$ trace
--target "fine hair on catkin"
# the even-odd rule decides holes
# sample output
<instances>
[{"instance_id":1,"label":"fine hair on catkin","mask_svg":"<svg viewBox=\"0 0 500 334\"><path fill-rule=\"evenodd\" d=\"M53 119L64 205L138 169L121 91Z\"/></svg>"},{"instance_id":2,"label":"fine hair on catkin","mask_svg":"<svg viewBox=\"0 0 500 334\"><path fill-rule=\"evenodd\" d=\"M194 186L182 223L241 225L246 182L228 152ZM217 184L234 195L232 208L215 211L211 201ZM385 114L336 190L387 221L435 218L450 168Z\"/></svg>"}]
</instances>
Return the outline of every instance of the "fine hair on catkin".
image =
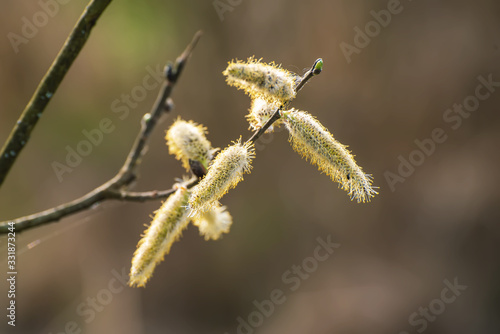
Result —
<instances>
[{"instance_id":1,"label":"fine hair on catkin","mask_svg":"<svg viewBox=\"0 0 500 334\"><path fill-rule=\"evenodd\" d=\"M166 134L167 145L169 148L169 153L175 155L176 159L181 160L184 167L189 171L189 160L199 161L206 169L211 159L212 159L214 150L206 137L207 129L203 126L191 121L184 121L179 117L170 127Z\"/></svg>"},{"instance_id":2,"label":"fine hair on catkin","mask_svg":"<svg viewBox=\"0 0 500 334\"><path fill-rule=\"evenodd\" d=\"M328 130L314 117L306 112L293 109L288 111L282 111L281 113L284 123L290 134L289 140L294 150L312 163L318 166L319 170L326 173L333 181L338 182L340 187L348 192L351 199L355 199L359 202L369 202L373 196L377 193L372 185L372 177L362 171L361 167L358 166L353 156L349 151L346 146L338 142Z\"/></svg>"},{"instance_id":3,"label":"fine hair on catkin","mask_svg":"<svg viewBox=\"0 0 500 334\"><path fill-rule=\"evenodd\" d=\"M249 173L251 168L251 162L255 154L253 144L247 143L242 143L240 139L232 145L226 148L216 156L209 168L204 178L192 189L192 193L189 202L189 206L192 211L191 216L203 213L210 209L217 204L219 199L230 189L235 187L243 178L243 173Z\"/></svg>"},{"instance_id":4,"label":"fine hair on catkin","mask_svg":"<svg viewBox=\"0 0 500 334\"><path fill-rule=\"evenodd\" d=\"M252 99L260 97L270 102L277 101L284 103L293 99L296 95L295 88L299 80L299 76L273 63L267 64L250 56L246 62L238 60L230 62L223 73L226 77L226 81L229 85L245 91Z\"/></svg>"},{"instance_id":5,"label":"fine hair on catkin","mask_svg":"<svg viewBox=\"0 0 500 334\"><path fill-rule=\"evenodd\" d=\"M280 107L280 103L276 101L269 102L264 99L260 97L252 99L250 110L249 108L249 113L246 117L250 125L250 130L257 130L261 128L265 125L267 121L271 118L276 110ZM266 132L271 132L283 122L279 119L268 128Z\"/></svg>"},{"instance_id":6,"label":"fine hair on catkin","mask_svg":"<svg viewBox=\"0 0 500 334\"><path fill-rule=\"evenodd\" d=\"M177 186L177 190L171 195L168 198L156 212L154 217L150 225L139 242L133 257L130 275L129 285L143 287L152 275L156 265L163 260L164 255L168 253L172 245L180 236L182 232L187 226L189 222L187 206L189 196L189 192L185 187Z\"/></svg>"},{"instance_id":7,"label":"fine hair on catkin","mask_svg":"<svg viewBox=\"0 0 500 334\"><path fill-rule=\"evenodd\" d=\"M216 240L220 238L223 233L228 233L232 224L232 217L226 209L226 207L219 204L216 204L213 208L209 210L202 214L198 215L193 218L193 224L198 226L200 234L204 236L205 240Z\"/></svg>"}]
</instances>

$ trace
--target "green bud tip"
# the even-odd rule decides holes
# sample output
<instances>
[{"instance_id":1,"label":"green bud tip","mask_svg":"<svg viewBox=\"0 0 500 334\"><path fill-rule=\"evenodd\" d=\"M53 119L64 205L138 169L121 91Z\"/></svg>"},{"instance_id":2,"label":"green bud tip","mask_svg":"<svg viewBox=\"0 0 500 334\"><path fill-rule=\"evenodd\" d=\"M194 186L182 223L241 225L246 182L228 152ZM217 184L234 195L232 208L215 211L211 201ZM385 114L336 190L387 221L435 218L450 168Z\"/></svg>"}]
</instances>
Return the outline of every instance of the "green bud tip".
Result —
<instances>
[{"instance_id":1,"label":"green bud tip","mask_svg":"<svg viewBox=\"0 0 500 334\"><path fill-rule=\"evenodd\" d=\"M320 74L322 70L323 66L323 62L322 58L318 58L320 59L317 59L314 65L313 74L316 75Z\"/></svg>"}]
</instances>

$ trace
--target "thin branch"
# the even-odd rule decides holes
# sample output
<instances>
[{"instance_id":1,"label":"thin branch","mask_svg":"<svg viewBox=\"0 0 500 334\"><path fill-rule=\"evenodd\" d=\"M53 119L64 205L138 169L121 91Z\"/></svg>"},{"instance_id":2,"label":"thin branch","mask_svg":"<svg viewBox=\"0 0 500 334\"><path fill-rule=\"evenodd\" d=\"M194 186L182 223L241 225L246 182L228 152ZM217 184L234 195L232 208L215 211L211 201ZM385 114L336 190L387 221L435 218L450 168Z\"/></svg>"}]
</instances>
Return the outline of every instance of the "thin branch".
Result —
<instances>
[{"instance_id":1,"label":"thin branch","mask_svg":"<svg viewBox=\"0 0 500 334\"><path fill-rule=\"evenodd\" d=\"M201 31L198 31L191 42L180 56L176 59L175 68L170 64L165 67L164 73L167 80L163 83L158 96L153 106L152 111L143 121L143 128L137 137L123 167L117 177L119 177L116 181L118 186L126 184L132 180L137 166L144 152L144 147L149 136L163 113L170 110L172 103L168 103L168 98L171 94L174 87L192 51L197 44L202 34Z\"/></svg>"},{"instance_id":2,"label":"thin branch","mask_svg":"<svg viewBox=\"0 0 500 334\"><path fill-rule=\"evenodd\" d=\"M114 196L108 198L113 198L124 201L129 201L144 202L150 200L167 198L177 190L172 188L167 190L159 191L155 190L146 192L138 192L116 191L110 192L110 196Z\"/></svg>"},{"instance_id":3,"label":"thin branch","mask_svg":"<svg viewBox=\"0 0 500 334\"><path fill-rule=\"evenodd\" d=\"M295 92L299 92L308 81L310 79L314 76L320 74L322 70L322 66L323 62L321 58L318 58L314 63L310 69L303 75L300 81L295 88ZM267 122L250 137L247 141L247 143L255 143L266 130L276 121L280 118L280 110L284 109L288 104L288 102L278 108Z\"/></svg>"},{"instance_id":4,"label":"thin branch","mask_svg":"<svg viewBox=\"0 0 500 334\"><path fill-rule=\"evenodd\" d=\"M0 152L0 187L20 153L29 141L31 133L42 115L46 107L78 55L88 39L91 31L96 22L112 0L92 0L86 8L61 49L37 88L14 127Z\"/></svg>"},{"instance_id":5,"label":"thin branch","mask_svg":"<svg viewBox=\"0 0 500 334\"><path fill-rule=\"evenodd\" d=\"M159 191L155 190L146 192L131 192L122 190L120 191L111 190L107 192L106 198L112 198L124 201L129 201L144 202L149 200L162 199L166 198L177 190L173 188L171 189ZM196 185L200 179L197 177L193 177L187 181L183 182L183 186L189 189Z\"/></svg>"},{"instance_id":6,"label":"thin branch","mask_svg":"<svg viewBox=\"0 0 500 334\"><path fill-rule=\"evenodd\" d=\"M114 199L130 201L142 201L168 197L174 191L170 190L146 192L142 193L128 192L124 190L136 177L135 173L145 152L146 144L155 126L161 115L170 110L171 106L169 98L176 83L194 47L201 36L201 32L197 32L190 43L182 54L177 59L174 65L167 65L165 69L165 80L150 114L146 114L143 118L141 125L141 129L131 149L123 166L115 176L107 182L82 197L75 200L47 210L38 213L8 221L0 222L0 234L4 234L9 232L9 222L15 222L15 231L17 232L59 220L64 217L92 207L107 199ZM192 187L199 181L191 179L185 183L186 187Z\"/></svg>"}]
</instances>

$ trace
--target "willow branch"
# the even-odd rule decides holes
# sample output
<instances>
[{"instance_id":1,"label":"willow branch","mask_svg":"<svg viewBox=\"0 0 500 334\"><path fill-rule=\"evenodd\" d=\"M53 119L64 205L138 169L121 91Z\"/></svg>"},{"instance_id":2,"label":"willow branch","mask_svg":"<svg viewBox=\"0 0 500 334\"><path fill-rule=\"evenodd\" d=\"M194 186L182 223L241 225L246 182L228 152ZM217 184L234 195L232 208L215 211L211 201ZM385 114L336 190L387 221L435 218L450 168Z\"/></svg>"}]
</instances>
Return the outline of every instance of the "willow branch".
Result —
<instances>
[{"instance_id":1,"label":"willow branch","mask_svg":"<svg viewBox=\"0 0 500 334\"><path fill-rule=\"evenodd\" d=\"M122 190L112 190L108 191L106 198L110 198L126 201L144 202L149 200L162 199L166 198L172 194L177 190L173 188L172 189L164 190L160 191L156 190L144 192L133 192ZM183 186L189 189L193 187L201 180L197 177L192 177L191 179L183 183L182 182Z\"/></svg>"},{"instance_id":2,"label":"willow branch","mask_svg":"<svg viewBox=\"0 0 500 334\"><path fill-rule=\"evenodd\" d=\"M169 111L171 108L171 104L167 101L190 55L197 44L201 36L201 31L198 31L193 38L191 42L180 56L176 59L175 66L167 65L164 72L165 76L167 80L163 83L158 96L153 106L152 111L143 121L143 131L140 132L129 154L123 167L118 175L117 185L128 183L130 178L133 179L135 171L141 157L144 153L144 149L148 138L164 111Z\"/></svg>"},{"instance_id":3,"label":"willow branch","mask_svg":"<svg viewBox=\"0 0 500 334\"><path fill-rule=\"evenodd\" d=\"M247 143L255 143L266 130L276 121L280 118L280 110L284 109L290 103L288 102L283 105L276 109L276 110L269 120L259 129L247 140ZM312 77L321 73L322 67L322 58L318 58L314 63L310 69L302 76L301 81L297 85L294 90L296 92L300 91L303 87Z\"/></svg>"},{"instance_id":4,"label":"willow branch","mask_svg":"<svg viewBox=\"0 0 500 334\"><path fill-rule=\"evenodd\" d=\"M172 107L169 98L192 51L201 36L201 32L197 32L186 49L177 59L174 65L166 65L165 70L165 80L150 114L145 115L141 123L141 129L121 169L112 179L83 196L75 200L38 213L8 221L0 222L0 234L8 233L9 222L14 222L16 232L43 225L48 223L57 221L64 217L90 208L105 200L114 199L128 201L143 201L169 197L174 189L138 193L125 190L136 177L136 171L145 152L145 148L150 135L162 114L169 111ZM186 181L185 187L191 187L198 182L198 178Z\"/></svg>"},{"instance_id":5,"label":"willow branch","mask_svg":"<svg viewBox=\"0 0 500 334\"><path fill-rule=\"evenodd\" d=\"M53 62L43 78L40 82L36 90L21 115L0 152L0 188L2 184L21 151L29 141L31 133L42 115L46 107L78 55L88 39L91 31L96 22L112 0L92 0L84 11Z\"/></svg>"}]
</instances>

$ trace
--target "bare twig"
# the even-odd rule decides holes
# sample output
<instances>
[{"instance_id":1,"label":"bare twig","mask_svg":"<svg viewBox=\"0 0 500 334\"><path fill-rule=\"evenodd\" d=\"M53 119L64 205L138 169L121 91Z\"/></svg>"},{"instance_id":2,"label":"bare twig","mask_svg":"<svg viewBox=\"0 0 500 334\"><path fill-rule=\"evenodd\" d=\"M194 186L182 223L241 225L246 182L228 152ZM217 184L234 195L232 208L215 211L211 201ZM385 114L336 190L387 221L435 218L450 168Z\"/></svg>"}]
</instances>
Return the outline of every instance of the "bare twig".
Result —
<instances>
[{"instance_id":1,"label":"bare twig","mask_svg":"<svg viewBox=\"0 0 500 334\"><path fill-rule=\"evenodd\" d=\"M98 19L112 0L92 0L86 8L52 64L40 83L24 110L0 152L0 187L20 153L28 142L31 134L46 107L62 81L74 61L82 49L89 37L92 29Z\"/></svg>"},{"instance_id":2,"label":"bare twig","mask_svg":"<svg viewBox=\"0 0 500 334\"><path fill-rule=\"evenodd\" d=\"M168 197L174 190L155 191L139 193L135 192L128 192L126 189L136 177L136 170L140 163L141 159L145 152L145 147L150 135L161 115L170 109L169 98L176 83L193 49L201 36L201 32L197 32L192 41L181 55L177 59L174 65L167 65L165 69L165 76L166 80L163 84L155 103L150 114L146 114L142 122L140 131L131 149L123 166L117 174L110 180L82 197L70 202L38 213L8 221L0 222L0 234L4 234L8 232L8 222L15 222L15 231L17 232L59 220L64 217L81 211L96 205L105 200L112 199L131 201L140 201L151 200ZM194 178L185 182L185 187L192 187L198 182L198 178Z\"/></svg>"},{"instance_id":3,"label":"bare twig","mask_svg":"<svg viewBox=\"0 0 500 334\"><path fill-rule=\"evenodd\" d=\"M118 175L119 177L118 183L125 183L130 182L128 178L134 178L134 174L140 158L143 154L143 150L147 140L163 112L169 110L171 105L167 100L171 93L192 51L198 42L201 36L201 31L198 31L193 38L192 42L188 45L184 51L176 60L175 67L168 65L165 68L165 76L167 80L163 83L160 92L148 117L143 120L143 129L139 134L131 150L123 167Z\"/></svg>"},{"instance_id":4,"label":"bare twig","mask_svg":"<svg viewBox=\"0 0 500 334\"><path fill-rule=\"evenodd\" d=\"M110 190L107 195L107 198L112 198L125 201L129 201L144 202L149 200L160 199L166 198L176 191L176 189L171 189L159 191L155 190L146 192L138 192L120 191ZM200 179L194 176L190 179L182 183L186 188L191 188L197 184Z\"/></svg>"},{"instance_id":5,"label":"bare twig","mask_svg":"<svg viewBox=\"0 0 500 334\"><path fill-rule=\"evenodd\" d=\"M252 136L247 141L247 143L255 143L266 130L276 121L281 117L279 111L285 108L289 104L287 103L279 107L274 113L271 117L260 129L256 130ZM314 63L310 69L303 75L300 81L295 88L295 92L298 92L307 83L309 79L316 75L320 74L322 69L322 58L318 58Z\"/></svg>"}]
</instances>

